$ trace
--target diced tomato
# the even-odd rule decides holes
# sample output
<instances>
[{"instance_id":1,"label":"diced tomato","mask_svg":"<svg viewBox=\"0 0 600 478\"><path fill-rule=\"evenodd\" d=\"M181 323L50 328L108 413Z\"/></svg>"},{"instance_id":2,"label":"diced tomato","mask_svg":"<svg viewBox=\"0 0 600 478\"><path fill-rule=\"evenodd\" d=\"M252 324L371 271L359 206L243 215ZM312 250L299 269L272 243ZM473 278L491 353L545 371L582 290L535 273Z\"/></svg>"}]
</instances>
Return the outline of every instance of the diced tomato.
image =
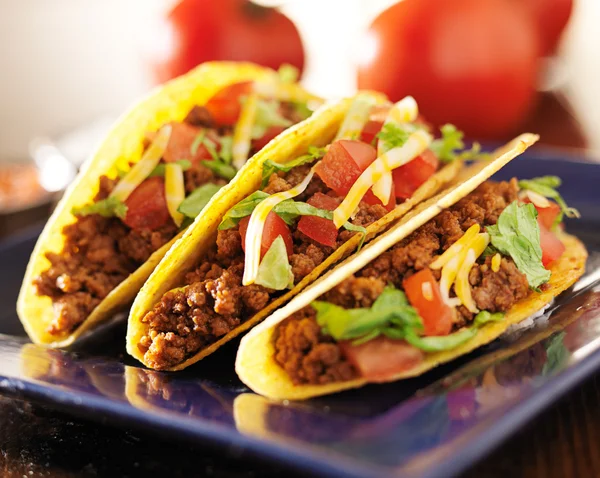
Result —
<instances>
[{"instance_id":1,"label":"diced tomato","mask_svg":"<svg viewBox=\"0 0 600 478\"><path fill-rule=\"evenodd\" d=\"M218 92L207 102L205 106L211 114L218 125L225 126L231 126L235 124L239 117L241 109L241 97L250 94L252 89L252 82L248 81L229 85Z\"/></svg>"},{"instance_id":2,"label":"diced tomato","mask_svg":"<svg viewBox=\"0 0 600 478\"><path fill-rule=\"evenodd\" d=\"M383 125L383 121L368 120L362 130L360 137L361 141L374 146L374 141L377 135L380 131Z\"/></svg>"},{"instance_id":3,"label":"diced tomato","mask_svg":"<svg viewBox=\"0 0 600 478\"><path fill-rule=\"evenodd\" d=\"M146 228L154 230L166 224L170 219L170 215L167 206L165 194L165 185L163 177L152 177L141 183L129 196L125 202L127 209L127 213L123 222L133 229L139 229Z\"/></svg>"},{"instance_id":4,"label":"diced tomato","mask_svg":"<svg viewBox=\"0 0 600 478\"><path fill-rule=\"evenodd\" d=\"M252 140L252 150L256 152L260 151L263 148L274 138L281 133L286 129L284 126L271 126L267 128L267 129L264 135L257 139Z\"/></svg>"},{"instance_id":5,"label":"diced tomato","mask_svg":"<svg viewBox=\"0 0 600 478\"><path fill-rule=\"evenodd\" d=\"M560 207L555 202L549 201L548 207L541 207L534 204L535 207L538 213L538 222L543 225L549 230L551 230L553 226L556 219L560 213ZM525 203L530 203L529 197L524 200Z\"/></svg>"},{"instance_id":6,"label":"diced tomato","mask_svg":"<svg viewBox=\"0 0 600 478\"><path fill-rule=\"evenodd\" d=\"M185 159L189 160L195 164L202 160L211 160L212 156L204 144L199 144L193 155L192 147L203 130L186 123L172 122L171 124L172 130L167 147L164 153L163 158L165 162L173 162ZM217 152L220 147L217 134L212 130L205 130L206 140L212 142Z\"/></svg>"},{"instance_id":7,"label":"diced tomato","mask_svg":"<svg viewBox=\"0 0 600 478\"><path fill-rule=\"evenodd\" d=\"M370 190L363 196L363 201L370 205L383 204L374 194L372 190ZM392 182L392 187L387 205L384 206L388 212L395 208L396 204L395 186Z\"/></svg>"},{"instance_id":8,"label":"diced tomato","mask_svg":"<svg viewBox=\"0 0 600 478\"><path fill-rule=\"evenodd\" d=\"M540 229L540 239L542 251L542 264L546 267L556 260L561 257L565 250L565 245L559 240L557 236L542 224L539 216L538 218L538 222Z\"/></svg>"},{"instance_id":9,"label":"diced tomato","mask_svg":"<svg viewBox=\"0 0 600 478\"><path fill-rule=\"evenodd\" d=\"M363 171L376 159L376 151L374 147L368 144L355 140L340 140L331 144L326 154L317 165L315 169L317 175L324 181L327 186L335 191L338 196L345 196Z\"/></svg>"},{"instance_id":10,"label":"diced tomato","mask_svg":"<svg viewBox=\"0 0 600 478\"><path fill-rule=\"evenodd\" d=\"M298 223L298 230L310 238L326 246L335 247L338 234L338 231L332 220L322 218L314 216L302 216ZM311 197L307 202L311 205L318 208L333 211L339 204L338 200L319 192Z\"/></svg>"},{"instance_id":11,"label":"diced tomato","mask_svg":"<svg viewBox=\"0 0 600 478\"><path fill-rule=\"evenodd\" d=\"M340 346L344 355L356 368L362 377L372 382L382 382L388 380L398 373L409 370L413 368L422 362L424 355L422 351L401 340L392 340L383 336L381 336L359 345L354 345L349 341L344 341L340 342Z\"/></svg>"},{"instance_id":12,"label":"diced tomato","mask_svg":"<svg viewBox=\"0 0 600 478\"><path fill-rule=\"evenodd\" d=\"M293 252L293 246L292 235L286 223L276 213L271 211L268 215L263 228L261 244L261 259L262 259L271 246L274 241L278 236L282 236L289 257ZM242 247L245 252L245 240L250 216L249 216L242 219L239 224L239 229L242 241Z\"/></svg>"},{"instance_id":13,"label":"diced tomato","mask_svg":"<svg viewBox=\"0 0 600 478\"><path fill-rule=\"evenodd\" d=\"M396 198L405 199L410 198L416 190L420 186L435 173L440 162L433 152L427 150L422 154L405 165L395 169L392 174L394 179Z\"/></svg>"},{"instance_id":14,"label":"diced tomato","mask_svg":"<svg viewBox=\"0 0 600 478\"><path fill-rule=\"evenodd\" d=\"M442 299L439 286L430 269L426 268L414 274L403 281L403 287L410 303L417 311L422 319L424 324L424 336L445 335L450 333L452 326L453 311Z\"/></svg>"}]
</instances>

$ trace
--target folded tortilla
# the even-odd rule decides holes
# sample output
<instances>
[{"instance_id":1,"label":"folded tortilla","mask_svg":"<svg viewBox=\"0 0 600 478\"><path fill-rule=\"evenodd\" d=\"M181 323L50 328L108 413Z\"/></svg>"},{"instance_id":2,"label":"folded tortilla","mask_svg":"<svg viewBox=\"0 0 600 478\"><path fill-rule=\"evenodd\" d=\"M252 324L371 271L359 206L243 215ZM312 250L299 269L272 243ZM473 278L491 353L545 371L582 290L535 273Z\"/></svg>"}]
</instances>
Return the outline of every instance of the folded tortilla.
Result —
<instances>
[{"instance_id":1,"label":"folded tortilla","mask_svg":"<svg viewBox=\"0 0 600 478\"><path fill-rule=\"evenodd\" d=\"M394 227L321 278L283 307L274 313L242 339L236 359L236 371L241 380L255 392L270 398L300 400L362 386L368 383L366 379L362 378L322 385L294 385L289 376L274 360L274 334L279 323L297 311L306 306L368 264L382 253L423 225L443 210L451 206L467 195L537 140L537 136L525 133L494 153L488 162L475 164L463 170L452 185L436 196L422 203L398 222ZM452 360L494 340L510 326L527 318L548 304L559 294L574 284L584 271L587 252L582 243L571 235L561 232L559 237L566 247L566 251L551 267L552 275L549 282L541 293L531 294L508 311L502 321L489 323L481 327L474 338L451 350L426 354L424 359L418 366L389 378L388 382L420 375L438 365Z\"/></svg>"},{"instance_id":2,"label":"folded tortilla","mask_svg":"<svg viewBox=\"0 0 600 478\"><path fill-rule=\"evenodd\" d=\"M215 241L219 224L225 213L243 199L259 189L261 184L263 165L267 159L283 164L307 153L310 146L323 146L332 142L352 104L353 98L348 98L324 106L308 119L288 129L279 136L275 145L267 151L259 152L248 162L235 179L212 201L211 205L176 244L172 247L141 289L132 306L128 322L127 341L127 352L149 367L138 345L150 328L141 321L166 292L185 285L184 276L197 265ZM230 332L177 365L165 370L182 370L212 353L222 345L258 323L314 281L329 268L349 255L357 249L362 239L357 233L340 247L288 292L274 300L261 311L243 322ZM419 187L411 197L377 221L367 227L366 241L371 240L398 220L419 203L434 195L453 179L463 167L462 161L457 160L441 168ZM371 95L376 103L382 103L387 99L378 92L361 92L360 96Z\"/></svg>"},{"instance_id":3,"label":"folded tortilla","mask_svg":"<svg viewBox=\"0 0 600 478\"><path fill-rule=\"evenodd\" d=\"M27 333L34 342L55 347L67 346L111 317L130 303L153 270L171 246L183 232L152 254L150 258L112 291L72 333L60 336L49 334L46 329L53 317L53 305L50 297L37 295L32 279L49 268L50 264L45 255L49 252L60 252L64 244L63 227L76 221L71 209L91 203L99 189L99 178L104 175L115 176L118 170L128 169L130 163L135 163L141 159L145 135L171 121L182 121L193 106L205 104L213 95L228 85L245 81L278 82L279 78L275 71L249 63L213 62L203 64L185 75L175 79L160 87L126 113L114 126L96 151L82 168L76 179L68 188L46 225L38 240L27 268L17 304L17 311ZM289 85L304 96L319 101L318 97L309 94L296 85ZM267 156L274 148L268 144L263 150Z\"/></svg>"}]
</instances>

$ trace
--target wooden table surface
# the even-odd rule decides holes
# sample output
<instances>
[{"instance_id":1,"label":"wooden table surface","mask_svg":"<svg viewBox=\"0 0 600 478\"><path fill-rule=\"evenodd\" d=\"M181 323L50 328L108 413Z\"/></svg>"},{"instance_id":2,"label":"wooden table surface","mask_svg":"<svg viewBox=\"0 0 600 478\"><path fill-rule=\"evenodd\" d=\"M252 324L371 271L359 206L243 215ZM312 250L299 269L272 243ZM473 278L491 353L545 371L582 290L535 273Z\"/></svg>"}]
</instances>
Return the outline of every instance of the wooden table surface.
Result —
<instances>
[{"instance_id":1,"label":"wooden table surface","mask_svg":"<svg viewBox=\"0 0 600 478\"><path fill-rule=\"evenodd\" d=\"M280 467L257 462L239 450L206 450L158 439L154 436L75 419L37 405L0 397L0 478L43 477L67 477L170 476L176 477L205 476L241 478L283 476L294 478L294 474ZM572 477L600 477L600 372L549 408L465 474L464 478L495 477L553 478ZM569 109L554 96L542 95L536 112L521 129L541 133L544 143L572 148L585 148L586 140Z\"/></svg>"}]
</instances>

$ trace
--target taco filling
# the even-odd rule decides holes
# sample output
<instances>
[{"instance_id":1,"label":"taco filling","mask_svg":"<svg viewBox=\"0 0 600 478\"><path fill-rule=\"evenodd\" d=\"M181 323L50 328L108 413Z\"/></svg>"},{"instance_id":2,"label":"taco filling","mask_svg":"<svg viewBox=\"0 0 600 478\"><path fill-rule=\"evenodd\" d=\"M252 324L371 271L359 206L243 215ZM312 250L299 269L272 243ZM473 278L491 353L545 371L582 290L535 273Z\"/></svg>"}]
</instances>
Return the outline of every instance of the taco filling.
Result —
<instances>
[{"instance_id":1,"label":"taco filling","mask_svg":"<svg viewBox=\"0 0 600 478\"><path fill-rule=\"evenodd\" d=\"M565 247L555 233L560 229L563 214L578 216L577 210L569 209L555 189L560 183L559 178L549 176L525 181L495 182L489 181L382 254L368 265L280 323L273 336L275 362L283 368L295 385L332 383L361 378L374 382L383 381L418 366L428 354L453 349L474 337L478 328L491 321L500 321L516 303L544 288L552 273L546 268L563 254Z\"/></svg>"},{"instance_id":2,"label":"taco filling","mask_svg":"<svg viewBox=\"0 0 600 478\"><path fill-rule=\"evenodd\" d=\"M73 332L105 297L162 246L170 241L198 215L216 192L233 178L249 157L261 149L272 139L288 127L306 118L310 113L304 98L290 98L284 84L281 88L250 81L227 86L216 94L203 106L194 106L182 122L169 122L155 132L149 132L141 160L124 171L117 171L99 178L99 190L92 203L73 209L76 220L62 229L65 241L62 252L45 254L52 265L33 280L39 295L51 297L54 308L54 318L47 330L50 334L61 335Z\"/></svg>"},{"instance_id":3,"label":"taco filling","mask_svg":"<svg viewBox=\"0 0 600 478\"><path fill-rule=\"evenodd\" d=\"M478 156L478 147L465 151L461 132L451 125L443 126L439 139L434 139L426 123L418 116L416 104L410 96L395 104L379 104L369 95L359 95L352 104L334 140L324 148L310 147L307 154L281 164L268 160L263 165L261 188L241 201L225 214L220 224L216 242L195 268L186 275L184 286L167 292L141 320L148 330L137 345L147 366L157 369L173 367L233 330L301 281L355 234L367 235L367 228L405 201L445 163Z\"/></svg>"}]
</instances>

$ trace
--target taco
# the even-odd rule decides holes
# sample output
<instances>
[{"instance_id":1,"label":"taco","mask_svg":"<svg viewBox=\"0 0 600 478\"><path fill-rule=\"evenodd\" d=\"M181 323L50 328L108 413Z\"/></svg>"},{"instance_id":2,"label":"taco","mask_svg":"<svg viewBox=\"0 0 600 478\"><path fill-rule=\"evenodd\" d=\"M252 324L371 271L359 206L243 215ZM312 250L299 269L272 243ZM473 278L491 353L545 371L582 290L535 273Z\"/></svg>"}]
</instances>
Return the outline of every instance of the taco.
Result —
<instances>
[{"instance_id":1,"label":"taco","mask_svg":"<svg viewBox=\"0 0 600 478\"><path fill-rule=\"evenodd\" d=\"M324 276L254 329L241 341L236 360L236 370L241 380L255 392L277 399L303 399L363 386L370 382L386 382L420 375L433 367L467 353L493 340L512 325L524 320L545 307L559 294L575 283L584 271L587 251L579 240L563 231L562 215L577 216L577 211L567 207L556 189L560 178L549 176L522 181L492 182L487 179L507 161L501 156L494 162L465 169L455 185L417 207L389 231Z\"/></svg>"},{"instance_id":2,"label":"taco","mask_svg":"<svg viewBox=\"0 0 600 478\"><path fill-rule=\"evenodd\" d=\"M224 343L255 324L301 290L328 268L386 229L414 206L437 192L456 175L465 159L479 157L478 145L465 150L461 132L451 125L444 125L437 140L429 127L419 116L416 102L410 96L393 105L380 93L362 92L356 96L327 105L303 123L279 136L276 148L255 157L238 176L229 196L222 195L169 252L138 294L130 313L127 338L127 352L150 368L164 370L183 369L211 353Z\"/></svg>"},{"instance_id":3,"label":"taco","mask_svg":"<svg viewBox=\"0 0 600 478\"><path fill-rule=\"evenodd\" d=\"M164 85L126 114L114 127L65 194L40 236L29 263L17 305L19 316L33 342L65 347L128 304L174 241L219 191L223 191L249 157L259 151L269 152L272 147L269 141L282 131L310 115L310 106L321 101L292 82L284 81L277 72L251 64L216 62L202 65L189 73Z\"/></svg>"}]
</instances>

